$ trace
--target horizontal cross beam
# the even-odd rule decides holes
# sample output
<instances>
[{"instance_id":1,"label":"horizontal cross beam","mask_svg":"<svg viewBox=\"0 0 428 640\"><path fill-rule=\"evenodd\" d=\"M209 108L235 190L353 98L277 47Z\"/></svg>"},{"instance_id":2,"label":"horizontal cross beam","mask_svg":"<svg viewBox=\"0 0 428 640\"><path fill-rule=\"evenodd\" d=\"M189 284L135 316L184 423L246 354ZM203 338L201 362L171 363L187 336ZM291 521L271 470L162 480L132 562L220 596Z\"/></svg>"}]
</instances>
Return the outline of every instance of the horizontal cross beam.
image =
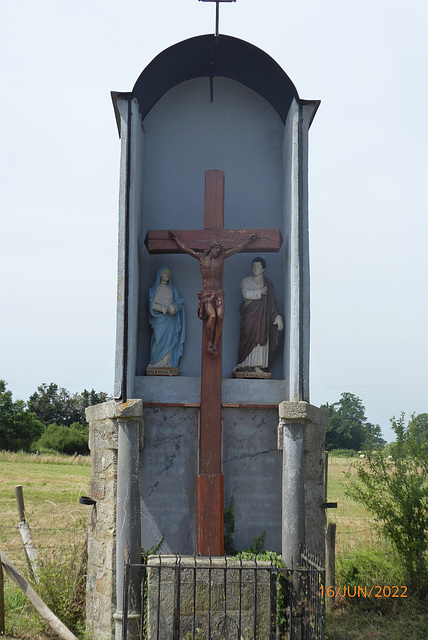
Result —
<instances>
[{"instance_id":1,"label":"horizontal cross beam","mask_svg":"<svg viewBox=\"0 0 428 640\"><path fill-rule=\"evenodd\" d=\"M225 249L231 249L244 241L254 233L257 235L257 239L249 244L245 249L245 253L270 252L277 252L281 246L283 241L282 235L279 229L250 229L230 230L226 229L218 230L207 229L203 230L174 230L173 233L181 240L194 250L198 251L202 251L209 248L210 244L214 241L220 242ZM150 254L177 254L182 252L174 241L169 238L167 230L148 231L145 240L145 244Z\"/></svg>"}]
</instances>

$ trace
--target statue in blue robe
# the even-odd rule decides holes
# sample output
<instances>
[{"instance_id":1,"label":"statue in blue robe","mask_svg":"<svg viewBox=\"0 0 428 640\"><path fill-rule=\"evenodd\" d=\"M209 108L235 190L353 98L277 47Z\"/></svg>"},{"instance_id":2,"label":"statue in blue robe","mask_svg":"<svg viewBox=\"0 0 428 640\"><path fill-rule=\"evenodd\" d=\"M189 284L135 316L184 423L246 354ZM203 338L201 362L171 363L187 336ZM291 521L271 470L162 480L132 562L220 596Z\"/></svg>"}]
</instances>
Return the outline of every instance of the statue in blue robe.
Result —
<instances>
[{"instance_id":1,"label":"statue in blue robe","mask_svg":"<svg viewBox=\"0 0 428 640\"><path fill-rule=\"evenodd\" d=\"M150 360L147 369L154 367L167 367L174 368L178 367L179 360L183 352L183 347L185 339L185 323L184 302L179 293L172 283L170 269L162 265L158 270L155 282L149 291L149 322L152 329Z\"/></svg>"}]
</instances>

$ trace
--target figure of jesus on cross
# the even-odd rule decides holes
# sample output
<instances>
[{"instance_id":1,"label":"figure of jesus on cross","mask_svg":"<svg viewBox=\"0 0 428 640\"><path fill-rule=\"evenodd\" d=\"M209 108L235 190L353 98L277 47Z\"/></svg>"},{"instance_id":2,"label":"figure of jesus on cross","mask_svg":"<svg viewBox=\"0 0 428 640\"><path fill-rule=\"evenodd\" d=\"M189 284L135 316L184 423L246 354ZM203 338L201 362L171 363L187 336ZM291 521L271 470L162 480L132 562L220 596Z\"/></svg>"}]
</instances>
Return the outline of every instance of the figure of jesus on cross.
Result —
<instances>
[{"instance_id":1,"label":"figure of jesus on cross","mask_svg":"<svg viewBox=\"0 0 428 640\"><path fill-rule=\"evenodd\" d=\"M205 171L205 196L204 229L175 231L155 230L148 231L145 241L149 253L186 253L199 261L202 280L202 289L198 295L198 315L203 321L201 363L201 388L199 444L199 468L197 478L197 551L199 555L221 556L224 552L224 496L222 466L222 331L224 312L223 267L225 259L239 252L278 252L282 243L282 237L279 229L224 229L224 172L216 170Z\"/></svg>"},{"instance_id":2,"label":"figure of jesus on cross","mask_svg":"<svg viewBox=\"0 0 428 640\"><path fill-rule=\"evenodd\" d=\"M199 318L206 321L206 327L208 334L207 352L215 358L217 354L222 332L224 313L224 292L222 287L223 265L225 259L243 250L249 244L257 239L257 234L253 233L245 240L235 247L227 250L216 240L213 240L208 248L202 252L191 249L170 230L168 234L181 250L199 261L203 288L198 294L198 314Z\"/></svg>"}]
</instances>

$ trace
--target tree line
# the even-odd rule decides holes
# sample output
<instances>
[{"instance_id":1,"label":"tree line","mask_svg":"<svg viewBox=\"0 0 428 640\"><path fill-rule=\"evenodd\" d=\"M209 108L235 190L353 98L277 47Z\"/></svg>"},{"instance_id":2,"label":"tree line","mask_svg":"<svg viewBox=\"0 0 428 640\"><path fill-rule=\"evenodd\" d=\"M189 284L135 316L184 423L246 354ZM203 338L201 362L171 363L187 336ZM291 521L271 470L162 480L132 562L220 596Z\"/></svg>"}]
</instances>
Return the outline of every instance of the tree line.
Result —
<instances>
[{"instance_id":1,"label":"tree line","mask_svg":"<svg viewBox=\"0 0 428 640\"><path fill-rule=\"evenodd\" d=\"M85 408L112 399L106 392L85 389L80 393L72 394L64 388L54 383L40 385L27 401L15 400L5 381L0 379L0 449L32 451L56 450L65 453L88 453L88 428L85 417ZM383 439L380 426L368 421L361 399L349 392L344 392L337 402L320 406L327 411L330 417L326 430L326 451L342 450L351 454L373 446L384 447L387 442ZM422 414L413 419L421 439L428 439L428 414Z\"/></svg>"},{"instance_id":2,"label":"tree line","mask_svg":"<svg viewBox=\"0 0 428 640\"><path fill-rule=\"evenodd\" d=\"M54 383L40 385L27 401L13 399L12 391L7 389L7 384L4 380L0 380L0 449L5 449L11 451L47 451L52 450L67 454L85 454L89 453L88 444L88 427L85 417L85 408L94 405L111 400L110 396L104 392L89 391L85 389L80 393L72 393Z\"/></svg>"},{"instance_id":3,"label":"tree line","mask_svg":"<svg viewBox=\"0 0 428 640\"><path fill-rule=\"evenodd\" d=\"M365 414L365 409L360 398L349 392L342 393L339 401L331 404L327 403L320 407L327 411L330 417L326 430L326 451L339 450L346 450L356 452L360 451L370 445L381 446L386 445L386 441L383 439L381 429L379 425L369 422Z\"/></svg>"}]
</instances>

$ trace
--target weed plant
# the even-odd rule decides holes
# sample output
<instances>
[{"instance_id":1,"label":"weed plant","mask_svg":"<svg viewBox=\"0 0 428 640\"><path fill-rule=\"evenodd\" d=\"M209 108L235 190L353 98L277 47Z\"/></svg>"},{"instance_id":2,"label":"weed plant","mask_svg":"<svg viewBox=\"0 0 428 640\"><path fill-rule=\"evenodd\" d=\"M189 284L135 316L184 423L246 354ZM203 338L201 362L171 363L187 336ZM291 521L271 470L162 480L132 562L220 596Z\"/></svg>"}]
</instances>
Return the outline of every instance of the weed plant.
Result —
<instances>
[{"instance_id":1,"label":"weed plant","mask_svg":"<svg viewBox=\"0 0 428 640\"><path fill-rule=\"evenodd\" d=\"M403 578L404 570L401 559L388 541L379 539L377 546L364 547L349 549L336 558L336 585L357 586L365 586L370 587L374 585L378 585L382 586L387 585L403 585Z\"/></svg>"},{"instance_id":2,"label":"weed plant","mask_svg":"<svg viewBox=\"0 0 428 640\"><path fill-rule=\"evenodd\" d=\"M44 602L67 627L79 638L85 637L86 559L86 537L83 531L83 524L81 521L70 534L67 548L52 550L48 553L39 554L39 583L35 582L33 576L27 575L27 580ZM34 640L38 638L52 637L53 632L47 624L39 615L22 591L6 577L5 582L5 602L7 633L12 637L17 637Z\"/></svg>"},{"instance_id":3,"label":"weed plant","mask_svg":"<svg viewBox=\"0 0 428 640\"><path fill-rule=\"evenodd\" d=\"M326 640L425 640L428 636L428 613L427 602L411 593L406 580L406 567L402 559L389 541L377 536L370 545L365 544L359 547L345 546L340 554L336 555L336 590L341 589L327 615L327 623ZM362 592L356 598L354 587L366 588L367 597L363 597ZM342 591L345 588L345 598Z\"/></svg>"},{"instance_id":4,"label":"weed plant","mask_svg":"<svg viewBox=\"0 0 428 640\"><path fill-rule=\"evenodd\" d=\"M68 628L76 635L83 635L85 626L86 573L86 545L81 533L76 540L71 542L69 549L60 551L54 550L49 554L42 558L39 567L40 580L38 585L34 585L43 601Z\"/></svg>"}]
</instances>

